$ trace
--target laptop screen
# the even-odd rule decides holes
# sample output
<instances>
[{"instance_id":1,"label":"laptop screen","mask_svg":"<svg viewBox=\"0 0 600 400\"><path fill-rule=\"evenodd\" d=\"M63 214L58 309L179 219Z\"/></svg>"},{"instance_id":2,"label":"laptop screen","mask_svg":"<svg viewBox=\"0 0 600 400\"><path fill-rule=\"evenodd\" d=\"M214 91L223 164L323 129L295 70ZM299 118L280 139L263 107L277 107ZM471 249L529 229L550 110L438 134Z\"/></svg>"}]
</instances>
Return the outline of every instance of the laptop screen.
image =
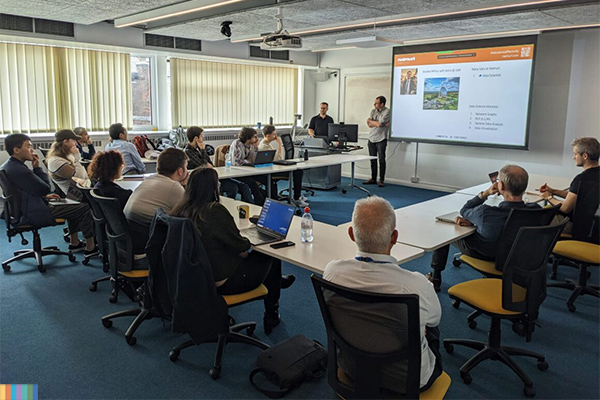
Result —
<instances>
[{"instance_id":1,"label":"laptop screen","mask_svg":"<svg viewBox=\"0 0 600 400\"><path fill-rule=\"evenodd\" d=\"M264 204L260 215L257 224L258 227L283 236L286 236L294 214L294 207L290 205L275 201L267 197Z\"/></svg>"}]
</instances>

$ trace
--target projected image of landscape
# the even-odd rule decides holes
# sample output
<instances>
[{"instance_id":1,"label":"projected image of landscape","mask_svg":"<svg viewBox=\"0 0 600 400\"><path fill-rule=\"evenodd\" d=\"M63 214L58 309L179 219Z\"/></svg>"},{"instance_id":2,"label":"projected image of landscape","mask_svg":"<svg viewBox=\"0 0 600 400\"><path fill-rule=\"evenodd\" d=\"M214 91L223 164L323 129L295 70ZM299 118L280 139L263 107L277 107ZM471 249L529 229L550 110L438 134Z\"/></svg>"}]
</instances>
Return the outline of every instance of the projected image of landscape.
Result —
<instances>
[{"instance_id":1,"label":"projected image of landscape","mask_svg":"<svg viewBox=\"0 0 600 400\"><path fill-rule=\"evenodd\" d=\"M460 77L454 77L450 78L446 77L440 78L428 78L424 79L423 110L458 110L459 90Z\"/></svg>"}]
</instances>

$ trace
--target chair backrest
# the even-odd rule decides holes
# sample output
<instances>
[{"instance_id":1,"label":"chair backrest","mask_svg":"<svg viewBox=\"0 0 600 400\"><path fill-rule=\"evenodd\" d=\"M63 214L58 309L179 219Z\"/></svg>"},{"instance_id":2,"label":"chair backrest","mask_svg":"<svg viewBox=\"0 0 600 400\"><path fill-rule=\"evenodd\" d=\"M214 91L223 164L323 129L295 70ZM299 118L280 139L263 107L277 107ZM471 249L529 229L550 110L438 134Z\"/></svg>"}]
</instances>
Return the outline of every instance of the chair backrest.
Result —
<instances>
[{"instance_id":1,"label":"chair backrest","mask_svg":"<svg viewBox=\"0 0 600 400\"><path fill-rule=\"evenodd\" d=\"M566 217L560 224L536 227L524 227L520 228L504 264L502 279L502 307L508 310L526 313L529 320L536 320L539 308L546 296L546 279L548 258L553 248L568 220Z\"/></svg>"},{"instance_id":2,"label":"chair backrest","mask_svg":"<svg viewBox=\"0 0 600 400\"><path fill-rule=\"evenodd\" d=\"M572 233L573 239L600 244L600 184L596 182L581 181L579 185L576 204L573 213L573 224Z\"/></svg>"},{"instance_id":3,"label":"chair backrest","mask_svg":"<svg viewBox=\"0 0 600 400\"><path fill-rule=\"evenodd\" d=\"M560 205L552 207L540 208L531 208L511 209L511 210L500 235L497 248L497 256L495 262L495 269L502 271L507 257L521 227L530 226L544 226L550 224L559 211Z\"/></svg>"},{"instance_id":4,"label":"chair backrest","mask_svg":"<svg viewBox=\"0 0 600 400\"><path fill-rule=\"evenodd\" d=\"M328 384L343 398L378 398L393 393L394 398L419 398L421 353L419 314L419 297L415 294L394 295L388 294L378 294L351 289L329 282L313 274L311 278L326 327L328 342ZM352 386L339 381L337 373L338 368L351 377Z\"/></svg>"},{"instance_id":5,"label":"chair backrest","mask_svg":"<svg viewBox=\"0 0 600 400\"><path fill-rule=\"evenodd\" d=\"M294 158L294 151L295 151L293 142L292 137L290 134L284 134L280 135L285 153L285 160Z\"/></svg>"},{"instance_id":6,"label":"chair backrest","mask_svg":"<svg viewBox=\"0 0 600 400\"><path fill-rule=\"evenodd\" d=\"M109 263L115 274L118 271L127 271L131 270L133 266L134 256L131 234L127 220L124 214L118 199L108 197L100 196L92 189L90 193L94 200L97 202L101 209L106 221L105 229L109 244Z\"/></svg>"},{"instance_id":7,"label":"chair backrest","mask_svg":"<svg viewBox=\"0 0 600 400\"><path fill-rule=\"evenodd\" d=\"M215 149L214 162L214 166L217 167L225 166L225 157L228 151L229 151L230 145L228 144L223 144L225 145L220 145Z\"/></svg>"},{"instance_id":8,"label":"chair backrest","mask_svg":"<svg viewBox=\"0 0 600 400\"><path fill-rule=\"evenodd\" d=\"M4 203L4 217L6 224L7 231L9 231L11 227L17 225L21 216L20 203L20 199L17 192L12 185L8 177L8 175L5 170L0 170L0 186L3 192L2 198Z\"/></svg>"},{"instance_id":9,"label":"chair backrest","mask_svg":"<svg viewBox=\"0 0 600 400\"><path fill-rule=\"evenodd\" d=\"M77 187L83 195L87 202L90 206L91 213L96 227L97 242L99 246L101 252L104 256L108 256L108 249L105 249L105 241L107 241L106 230L106 219L104 215L103 211L100 205L97 200L93 197L91 193L92 189L84 187L78 184Z\"/></svg>"}]
</instances>

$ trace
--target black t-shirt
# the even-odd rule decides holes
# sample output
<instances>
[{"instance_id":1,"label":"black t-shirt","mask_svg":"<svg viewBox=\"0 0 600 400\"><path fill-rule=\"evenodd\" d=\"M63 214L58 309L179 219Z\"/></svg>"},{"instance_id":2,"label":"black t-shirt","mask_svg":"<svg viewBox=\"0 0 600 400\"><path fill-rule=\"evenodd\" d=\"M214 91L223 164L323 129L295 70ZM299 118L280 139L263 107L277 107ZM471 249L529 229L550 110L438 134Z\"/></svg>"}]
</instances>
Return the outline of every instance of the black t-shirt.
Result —
<instances>
[{"instance_id":1,"label":"black t-shirt","mask_svg":"<svg viewBox=\"0 0 600 400\"><path fill-rule=\"evenodd\" d=\"M313 129L315 132L315 136L328 136L328 123L334 123L333 118L328 115L325 116L325 118L321 118L319 114L311 118L309 126L309 129Z\"/></svg>"},{"instance_id":2,"label":"black t-shirt","mask_svg":"<svg viewBox=\"0 0 600 400\"><path fill-rule=\"evenodd\" d=\"M569 188L569 192L576 194L578 193L579 183L582 182L591 182L596 183L600 182L600 166L598 167L588 168L576 176L574 178Z\"/></svg>"}]
</instances>

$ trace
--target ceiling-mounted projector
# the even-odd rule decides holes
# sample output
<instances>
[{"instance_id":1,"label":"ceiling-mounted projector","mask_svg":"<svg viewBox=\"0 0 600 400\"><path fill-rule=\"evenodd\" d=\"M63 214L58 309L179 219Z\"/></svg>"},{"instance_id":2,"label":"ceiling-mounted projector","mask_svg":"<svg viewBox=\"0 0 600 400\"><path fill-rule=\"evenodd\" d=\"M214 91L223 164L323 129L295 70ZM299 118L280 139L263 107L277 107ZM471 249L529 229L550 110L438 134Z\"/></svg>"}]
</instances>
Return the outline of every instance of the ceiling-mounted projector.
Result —
<instances>
[{"instance_id":1,"label":"ceiling-mounted projector","mask_svg":"<svg viewBox=\"0 0 600 400\"><path fill-rule=\"evenodd\" d=\"M274 32L265 36L260 44L260 48L264 50L272 50L295 49L302 48L302 40L299 36L290 35L288 31L283 29L283 15L281 9L278 7L278 13L275 18L277 19L277 30Z\"/></svg>"}]
</instances>

